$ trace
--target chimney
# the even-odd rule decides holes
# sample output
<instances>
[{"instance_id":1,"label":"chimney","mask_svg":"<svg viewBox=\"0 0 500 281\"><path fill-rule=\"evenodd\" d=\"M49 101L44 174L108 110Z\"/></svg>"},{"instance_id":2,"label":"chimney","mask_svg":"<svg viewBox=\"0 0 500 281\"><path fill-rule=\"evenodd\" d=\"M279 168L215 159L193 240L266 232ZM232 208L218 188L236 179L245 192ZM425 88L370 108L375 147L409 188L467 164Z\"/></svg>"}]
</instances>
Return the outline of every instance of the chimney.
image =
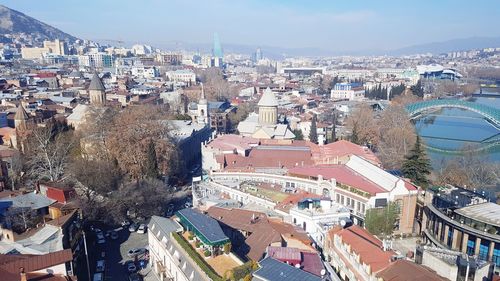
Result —
<instances>
[{"instance_id":1,"label":"chimney","mask_svg":"<svg viewBox=\"0 0 500 281\"><path fill-rule=\"evenodd\" d=\"M27 281L27 278L24 267L20 267L20 281Z\"/></svg>"}]
</instances>

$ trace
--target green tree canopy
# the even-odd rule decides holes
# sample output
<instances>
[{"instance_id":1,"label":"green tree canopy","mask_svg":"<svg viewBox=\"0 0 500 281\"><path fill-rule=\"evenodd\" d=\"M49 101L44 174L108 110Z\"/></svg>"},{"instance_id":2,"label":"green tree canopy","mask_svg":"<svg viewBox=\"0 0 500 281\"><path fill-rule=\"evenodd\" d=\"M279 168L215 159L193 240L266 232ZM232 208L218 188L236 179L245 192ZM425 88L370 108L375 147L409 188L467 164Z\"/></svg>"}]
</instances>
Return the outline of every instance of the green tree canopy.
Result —
<instances>
[{"instance_id":1,"label":"green tree canopy","mask_svg":"<svg viewBox=\"0 0 500 281\"><path fill-rule=\"evenodd\" d=\"M418 135L414 147L405 158L401 170L404 176L412 180L412 182L424 188L427 188L429 184L427 177L431 172L432 168L429 160L426 155L425 151L421 145L421 141Z\"/></svg>"},{"instance_id":2,"label":"green tree canopy","mask_svg":"<svg viewBox=\"0 0 500 281\"><path fill-rule=\"evenodd\" d=\"M310 132L309 136L309 140L314 143L318 143L317 126L317 118L316 114L314 114L311 123Z\"/></svg>"},{"instance_id":3,"label":"green tree canopy","mask_svg":"<svg viewBox=\"0 0 500 281\"><path fill-rule=\"evenodd\" d=\"M365 218L365 225L367 230L374 235L380 236L387 235L392 235L395 227L398 216L399 210L399 206L395 203L389 203L386 207L380 208L372 208L367 210Z\"/></svg>"},{"instance_id":4,"label":"green tree canopy","mask_svg":"<svg viewBox=\"0 0 500 281\"><path fill-rule=\"evenodd\" d=\"M295 136L295 139L298 140L304 140L304 136L303 135L302 130L298 129L294 129L293 132Z\"/></svg>"}]
</instances>

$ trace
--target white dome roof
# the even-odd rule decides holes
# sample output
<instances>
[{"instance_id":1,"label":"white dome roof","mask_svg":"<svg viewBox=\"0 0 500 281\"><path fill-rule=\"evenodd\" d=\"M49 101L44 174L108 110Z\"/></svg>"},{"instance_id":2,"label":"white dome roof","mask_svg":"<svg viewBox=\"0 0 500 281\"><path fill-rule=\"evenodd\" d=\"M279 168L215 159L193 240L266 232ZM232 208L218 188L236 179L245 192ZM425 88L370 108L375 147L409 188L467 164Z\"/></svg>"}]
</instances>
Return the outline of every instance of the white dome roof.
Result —
<instances>
[{"instance_id":1,"label":"white dome roof","mask_svg":"<svg viewBox=\"0 0 500 281\"><path fill-rule=\"evenodd\" d=\"M274 94L270 89L269 86L264 92L259 102L258 101L258 106L263 106L276 107L278 106L278 102Z\"/></svg>"}]
</instances>

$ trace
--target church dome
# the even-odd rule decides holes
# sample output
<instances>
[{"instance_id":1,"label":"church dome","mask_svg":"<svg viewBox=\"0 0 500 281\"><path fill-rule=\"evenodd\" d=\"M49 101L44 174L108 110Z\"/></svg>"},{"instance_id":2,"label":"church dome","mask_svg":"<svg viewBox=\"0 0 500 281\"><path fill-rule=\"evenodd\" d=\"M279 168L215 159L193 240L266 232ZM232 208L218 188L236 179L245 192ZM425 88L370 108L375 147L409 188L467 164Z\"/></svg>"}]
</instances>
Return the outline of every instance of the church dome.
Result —
<instances>
[{"instance_id":1,"label":"church dome","mask_svg":"<svg viewBox=\"0 0 500 281\"><path fill-rule=\"evenodd\" d=\"M278 102L274 94L269 87L264 91L264 92L259 102L258 101L258 106L272 107L276 107L278 106Z\"/></svg>"}]
</instances>

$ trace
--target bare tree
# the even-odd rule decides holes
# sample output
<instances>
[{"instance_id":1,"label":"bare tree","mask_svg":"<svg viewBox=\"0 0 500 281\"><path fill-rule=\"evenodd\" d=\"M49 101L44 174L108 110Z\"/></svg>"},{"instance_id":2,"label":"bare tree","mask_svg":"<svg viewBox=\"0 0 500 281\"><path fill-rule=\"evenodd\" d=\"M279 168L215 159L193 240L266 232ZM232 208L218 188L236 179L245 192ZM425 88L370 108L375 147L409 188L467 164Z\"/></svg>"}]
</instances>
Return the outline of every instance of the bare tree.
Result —
<instances>
[{"instance_id":1,"label":"bare tree","mask_svg":"<svg viewBox=\"0 0 500 281\"><path fill-rule=\"evenodd\" d=\"M416 133L413 124L409 121L409 117L404 107L400 105L392 105L385 110L378 121L378 125L380 140L378 146L377 145L378 154L385 168L394 169L400 169L405 157L411 149L416 140Z\"/></svg>"},{"instance_id":2,"label":"bare tree","mask_svg":"<svg viewBox=\"0 0 500 281\"><path fill-rule=\"evenodd\" d=\"M377 124L372 108L367 104L362 104L357 108L347 117L346 124L347 128L354 134L355 132L357 140L357 143L363 145L370 144L374 145L378 143L379 137L378 133Z\"/></svg>"},{"instance_id":3,"label":"bare tree","mask_svg":"<svg viewBox=\"0 0 500 281\"><path fill-rule=\"evenodd\" d=\"M171 189L161 181L148 179L149 180L140 180L136 182L123 185L113 197L112 203L119 212L119 213L123 213L127 211L131 211L137 215L143 217L148 217L161 214L165 206L165 203L171 199Z\"/></svg>"},{"instance_id":4,"label":"bare tree","mask_svg":"<svg viewBox=\"0 0 500 281\"><path fill-rule=\"evenodd\" d=\"M30 133L30 141L28 145L28 159L27 163L29 168L28 172L32 179L37 180L59 181L65 179L66 177L65 171L68 165L70 158L70 152L76 147L75 144L78 143L77 139L72 131L67 131L53 123L49 122L45 127L35 127Z\"/></svg>"},{"instance_id":5,"label":"bare tree","mask_svg":"<svg viewBox=\"0 0 500 281\"><path fill-rule=\"evenodd\" d=\"M482 188L496 185L500 183L500 164L495 162L488 161L488 156L479 154L475 151L473 146L465 146L459 155L443 163L442 168L437 171L437 183L446 184L446 183L469 188Z\"/></svg>"},{"instance_id":6,"label":"bare tree","mask_svg":"<svg viewBox=\"0 0 500 281\"><path fill-rule=\"evenodd\" d=\"M118 114L111 125L110 130L106 137L106 146L113 157L117 160L119 167L133 179L138 179L142 177L144 166L148 158L147 148L150 141L152 141L156 144L169 141L167 121L161 119L162 115L158 108L151 106L138 106L128 108ZM158 161L159 166L163 158Z\"/></svg>"},{"instance_id":7,"label":"bare tree","mask_svg":"<svg viewBox=\"0 0 500 281\"><path fill-rule=\"evenodd\" d=\"M8 173L10 181L10 187L14 190L16 189L18 185L22 182L26 173L26 160L23 154L22 154L18 151L16 151L11 158L10 166L9 169Z\"/></svg>"}]
</instances>

